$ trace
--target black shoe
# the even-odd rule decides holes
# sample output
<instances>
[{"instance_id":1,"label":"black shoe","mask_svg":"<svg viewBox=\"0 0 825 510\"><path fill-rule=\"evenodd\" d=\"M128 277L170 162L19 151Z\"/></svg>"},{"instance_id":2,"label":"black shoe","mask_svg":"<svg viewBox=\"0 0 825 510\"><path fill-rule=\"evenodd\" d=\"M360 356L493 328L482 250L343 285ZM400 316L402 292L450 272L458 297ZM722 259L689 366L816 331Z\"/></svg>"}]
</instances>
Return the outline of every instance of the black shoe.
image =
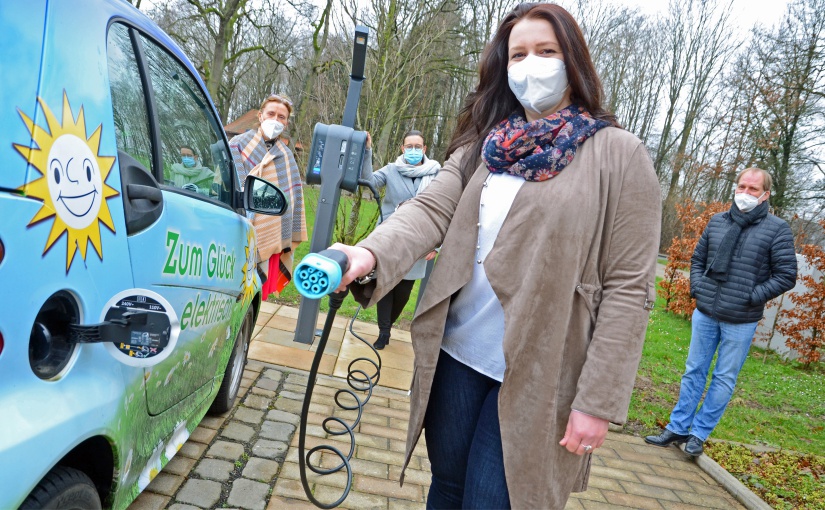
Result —
<instances>
[{"instance_id":1,"label":"black shoe","mask_svg":"<svg viewBox=\"0 0 825 510\"><path fill-rule=\"evenodd\" d=\"M699 456L703 454L703 447L704 441L694 435L690 435L685 445L684 450L687 455L694 458Z\"/></svg>"},{"instance_id":2,"label":"black shoe","mask_svg":"<svg viewBox=\"0 0 825 510\"><path fill-rule=\"evenodd\" d=\"M674 433L666 429L664 429L661 434L654 436L646 436L644 439L646 443L657 446L664 447L674 444L681 444L687 442L688 438L694 436L683 435Z\"/></svg>"},{"instance_id":3,"label":"black shoe","mask_svg":"<svg viewBox=\"0 0 825 510\"><path fill-rule=\"evenodd\" d=\"M382 350L389 343L390 337L389 333L380 333L378 338L373 345L376 350Z\"/></svg>"}]
</instances>

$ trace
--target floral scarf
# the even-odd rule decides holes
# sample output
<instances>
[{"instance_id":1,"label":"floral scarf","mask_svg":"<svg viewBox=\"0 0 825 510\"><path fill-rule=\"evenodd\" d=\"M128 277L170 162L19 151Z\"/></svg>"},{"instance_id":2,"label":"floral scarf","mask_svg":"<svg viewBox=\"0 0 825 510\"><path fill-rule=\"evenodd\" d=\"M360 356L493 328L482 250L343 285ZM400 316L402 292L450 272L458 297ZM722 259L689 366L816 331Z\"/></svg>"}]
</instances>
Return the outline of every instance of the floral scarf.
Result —
<instances>
[{"instance_id":1,"label":"floral scarf","mask_svg":"<svg viewBox=\"0 0 825 510\"><path fill-rule=\"evenodd\" d=\"M608 122L593 118L587 110L575 104L571 105L544 118L529 123L520 112L514 113L507 119L498 124L487 137L482 148L482 157L490 172L497 173L505 172L523 177L526 181L542 181L550 179L559 174L574 158L577 148L600 129L610 126Z\"/></svg>"}]
</instances>

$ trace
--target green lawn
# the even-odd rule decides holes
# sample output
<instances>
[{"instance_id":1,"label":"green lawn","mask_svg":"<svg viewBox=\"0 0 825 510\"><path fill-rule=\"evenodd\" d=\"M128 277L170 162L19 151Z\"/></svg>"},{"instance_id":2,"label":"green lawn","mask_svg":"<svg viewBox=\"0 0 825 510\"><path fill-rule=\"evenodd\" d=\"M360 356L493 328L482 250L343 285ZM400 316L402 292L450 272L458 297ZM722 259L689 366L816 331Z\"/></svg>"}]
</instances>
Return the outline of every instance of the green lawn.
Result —
<instances>
[{"instance_id":1,"label":"green lawn","mask_svg":"<svg viewBox=\"0 0 825 510\"><path fill-rule=\"evenodd\" d=\"M822 363L807 370L802 369L800 364L782 360L772 352L765 358L765 351L754 346L739 376L735 393L722 419L710 438L728 440L751 444L760 444L825 456L825 370ZM690 322L664 311L664 302L660 299L651 315L626 429L641 435L658 431L667 421L678 396L680 380L684 370L690 339Z\"/></svg>"},{"instance_id":2,"label":"green lawn","mask_svg":"<svg viewBox=\"0 0 825 510\"><path fill-rule=\"evenodd\" d=\"M789 454L785 451L755 453L743 446L731 443L709 442L704 453L709 455L726 470L739 479L773 508L784 510L800 509L825 510L825 457L811 455L797 455Z\"/></svg>"}]
</instances>

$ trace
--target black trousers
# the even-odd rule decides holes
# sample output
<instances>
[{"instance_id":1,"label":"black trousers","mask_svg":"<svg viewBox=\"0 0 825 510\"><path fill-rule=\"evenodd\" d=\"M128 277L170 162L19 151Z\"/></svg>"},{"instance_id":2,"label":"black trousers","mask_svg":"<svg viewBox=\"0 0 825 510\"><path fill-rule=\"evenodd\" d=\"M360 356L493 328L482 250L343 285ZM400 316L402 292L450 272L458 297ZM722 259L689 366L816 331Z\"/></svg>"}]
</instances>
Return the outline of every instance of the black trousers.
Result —
<instances>
[{"instance_id":1,"label":"black trousers","mask_svg":"<svg viewBox=\"0 0 825 510\"><path fill-rule=\"evenodd\" d=\"M402 280L376 304L377 310L379 332L389 334L394 323L401 314L409 299L415 280Z\"/></svg>"}]
</instances>

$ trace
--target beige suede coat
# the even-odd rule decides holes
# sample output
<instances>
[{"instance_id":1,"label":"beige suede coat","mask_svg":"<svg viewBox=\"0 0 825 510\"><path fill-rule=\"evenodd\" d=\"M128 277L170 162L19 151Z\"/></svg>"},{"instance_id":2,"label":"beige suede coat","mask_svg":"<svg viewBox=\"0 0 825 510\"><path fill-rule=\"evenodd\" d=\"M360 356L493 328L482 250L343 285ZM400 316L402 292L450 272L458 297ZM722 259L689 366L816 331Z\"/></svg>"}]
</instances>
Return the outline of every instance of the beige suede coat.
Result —
<instances>
[{"instance_id":1,"label":"beige suede coat","mask_svg":"<svg viewBox=\"0 0 825 510\"><path fill-rule=\"evenodd\" d=\"M578 148L574 161L555 178L542 182L524 182L483 265L488 279L503 307L505 318L504 349L506 369L499 397L499 412L507 483L513 509L563 508L571 492L586 490L591 455L578 456L559 446L572 408L619 424L625 421L649 315L655 296L655 267L659 240L661 205L659 184L645 147L632 133L616 128L604 128ZM371 305L396 285L412 265L439 244L441 251L411 329L415 358L407 448L407 462L421 433L451 297L470 281L478 233L479 197L488 169L482 164L470 175L462 175L459 163L465 151L458 150L424 193L409 201L359 245L371 251L377 259L377 281L364 286L352 285L353 293L361 303Z\"/></svg>"}]
</instances>

